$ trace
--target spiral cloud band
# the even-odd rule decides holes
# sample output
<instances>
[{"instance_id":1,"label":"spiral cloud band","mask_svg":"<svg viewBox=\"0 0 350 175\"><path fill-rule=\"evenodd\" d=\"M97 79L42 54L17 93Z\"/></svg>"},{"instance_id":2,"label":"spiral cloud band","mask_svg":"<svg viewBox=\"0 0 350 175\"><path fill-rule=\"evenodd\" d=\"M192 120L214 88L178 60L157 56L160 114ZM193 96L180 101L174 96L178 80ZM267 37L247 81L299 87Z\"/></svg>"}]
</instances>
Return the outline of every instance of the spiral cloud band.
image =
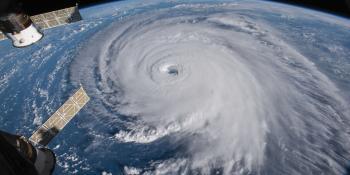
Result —
<instances>
[{"instance_id":1,"label":"spiral cloud band","mask_svg":"<svg viewBox=\"0 0 350 175\"><path fill-rule=\"evenodd\" d=\"M184 4L149 12L145 12L116 19L111 24L91 38L82 48L80 53L72 65L71 78L84 84L94 100L93 111L109 118L119 118L123 116L131 120L120 119L125 127L113 135L114 142L136 144L149 144L168 137L168 144L182 144L182 152L157 164L149 164L154 167L144 172L159 174L199 172L203 174L210 174L217 171L227 174L254 174L258 173L279 174L314 174L322 172L326 174L339 174L345 172L346 158L349 158L349 134L339 130L346 130L349 114L344 109L346 103L339 93L337 87L306 57L299 53L295 46L283 40L280 32L255 16L244 15L235 10L237 4L229 3L219 4ZM338 147L338 152L327 148ZM153 149L167 149L165 146Z\"/></svg>"}]
</instances>

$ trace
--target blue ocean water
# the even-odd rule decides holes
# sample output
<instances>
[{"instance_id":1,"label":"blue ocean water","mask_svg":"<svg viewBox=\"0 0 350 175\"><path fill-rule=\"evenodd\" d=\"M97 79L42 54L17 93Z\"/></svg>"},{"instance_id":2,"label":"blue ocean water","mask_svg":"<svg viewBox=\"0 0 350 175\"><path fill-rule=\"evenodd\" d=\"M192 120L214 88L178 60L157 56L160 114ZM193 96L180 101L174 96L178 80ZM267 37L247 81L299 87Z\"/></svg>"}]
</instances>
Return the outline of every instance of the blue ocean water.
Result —
<instances>
[{"instance_id":1,"label":"blue ocean water","mask_svg":"<svg viewBox=\"0 0 350 175\"><path fill-rule=\"evenodd\" d=\"M231 174L237 172L244 174L313 174L321 172L344 173L350 158L349 143L350 69L350 23L347 19L291 6L268 2L242 1L146 1L124 1L94 6L81 10L84 20L79 22L43 31L45 36L39 43L22 49L14 48L9 40L0 41L0 129L29 136L82 84L92 98L90 103L78 115L49 145L57 154L57 166L54 174L101 174L105 173L122 174ZM144 75L151 74L160 83L174 81L167 76L154 71L169 65L176 66L181 84L172 86L154 86L144 77L138 81L131 81L140 72ZM144 63L151 64L145 70L129 68L131 57L145 57L143 62L137 62L134 67L141 68ZM226 115L234 113L223 102L228 100L235 108L250 109L232 117ZM228 89L231 76L244 87L241 92ZM193 117L192 113L209 113L203 101L213 101L213 114ZM235 56L234 64L220 59L230 52ZM154 107L169 104L162 110L168 112L166 117ZM263 135L246 141L245 137L254 135L255 129ZM135 89L148 93L135 95L126 93ZM191 51L204 61L192 60ZM149 119L148 114L160 119L159 123ZM167 102L181 96L192 97L175 101ZM149 105L146 111L135 111L133 101L137 110ZM232 138L236 138L241 143L252 143L236 145ZM237 99L248 99L240 101L231 101L231 94ZM148 56L166 55L154 60ZM194 106L199 111L193 111L185 106ZM216 65L207 69L205 62ZM221 55L214 58L220 61L211 62L213 55ZM181 87L188 88L186 92L178 92ZM136 97L146 97L146 103ZM240 123L242 128L238 126L233 127L233 123ZM185 81L188 76L193 84ZM249 126L250 130L244 130L243 126ZM154 44L158 46L147 51ZM299 111L305 118L299 118ZM227 158L221 151L227 152ZM200 97L195 95L201 91ZM177 36L177 30L182 34ZM236 69L241 71L230 72Z\"/></svg>"}]
</instances>

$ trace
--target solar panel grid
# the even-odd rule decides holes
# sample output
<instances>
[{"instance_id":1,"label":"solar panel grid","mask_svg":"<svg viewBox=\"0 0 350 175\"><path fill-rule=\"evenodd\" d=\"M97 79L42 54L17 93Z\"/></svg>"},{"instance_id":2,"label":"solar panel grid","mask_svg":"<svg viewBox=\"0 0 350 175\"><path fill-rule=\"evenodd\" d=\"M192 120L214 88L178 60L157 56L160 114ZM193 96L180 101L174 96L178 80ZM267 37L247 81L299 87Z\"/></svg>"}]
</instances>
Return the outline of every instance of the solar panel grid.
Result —
<instances>
[{"instance_id":1,"label":"solar panel grid","mask_svg":"<svg viewBox=\"0 0 350 175\"><path fill-rule=\"evenodd\" d=\"M90 99L82 87L79 90L65 102L47 121L33 134L30 138L31 141L36 144L47 145L53 137L55 137L69 122L82 108Z\"/></svg>"},{"instance_id":2,"label":"solar panel grid","mask_svg":"<svg viewBox=\"0 0 350 175\"><path fill-rule=\"evenodd\" d=\"M81 19L72 19L77 10L77 6L73 7L71 7L54 11L36 15L30 17L34 24L41 29L46 29L55 27L63 25L80 20ZM0 40L3 40L7 38L1 31L0 34Z\"/></svg>"}]
</instances>

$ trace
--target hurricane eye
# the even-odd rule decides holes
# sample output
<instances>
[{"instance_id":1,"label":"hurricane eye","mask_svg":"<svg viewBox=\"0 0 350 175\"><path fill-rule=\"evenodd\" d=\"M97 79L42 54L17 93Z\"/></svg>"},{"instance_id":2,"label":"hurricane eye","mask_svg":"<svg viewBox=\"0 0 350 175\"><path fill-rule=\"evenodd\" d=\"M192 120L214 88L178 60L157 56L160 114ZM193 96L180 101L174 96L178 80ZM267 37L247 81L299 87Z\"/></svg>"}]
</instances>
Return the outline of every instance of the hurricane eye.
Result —
<instances>
[{"instance_id":1,"label":"hurricane eye","mask_svg":"<svg viewBox=\"0 0 350 175\"><path fill-rule=\"evenodd\" d=\"M163 73L168 75L171 76L178 76L181 68L179 68L179 65L170 64L166 64L161 66L160 66L159 70Z\"/></svg>"},{"instance_id":2,"label":"hurricane eye","mask_svg":"<svg viewBox=\"0 0 350 175\"><path fill-rule=\"evenodd\" d=\"M168 74L173 76L177 76L179 72L176 66L172 65L174 66L170 66L167 68L167 72Z\"/></svg>"}]
</instances>

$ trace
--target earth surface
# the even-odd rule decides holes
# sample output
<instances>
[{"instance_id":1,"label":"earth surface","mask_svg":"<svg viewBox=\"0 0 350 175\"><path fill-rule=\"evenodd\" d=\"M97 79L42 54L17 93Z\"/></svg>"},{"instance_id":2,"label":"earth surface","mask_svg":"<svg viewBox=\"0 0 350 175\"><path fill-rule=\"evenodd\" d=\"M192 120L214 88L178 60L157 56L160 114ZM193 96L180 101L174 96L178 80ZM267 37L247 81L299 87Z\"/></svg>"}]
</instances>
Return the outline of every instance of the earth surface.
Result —
<instances>
[{"instance_id":1,"label":"earth surface","mask_svg":"<svg viewBox=\"0 0 350 175\"><path fill-rule=\"evenodd\" d=\"M83 21L43 31L46 37L34 45L22 49L14 48L9 40L0 42L0 129L10 132L30 136L81 84L90 96L91 101L48 146L57 154L57 164L54 174L270 174L346 174L350 163L350 20L302 8L270 2L258 1L160 1L131 1L115 2L81 9Z\"/></svg>"}]
</instances>

